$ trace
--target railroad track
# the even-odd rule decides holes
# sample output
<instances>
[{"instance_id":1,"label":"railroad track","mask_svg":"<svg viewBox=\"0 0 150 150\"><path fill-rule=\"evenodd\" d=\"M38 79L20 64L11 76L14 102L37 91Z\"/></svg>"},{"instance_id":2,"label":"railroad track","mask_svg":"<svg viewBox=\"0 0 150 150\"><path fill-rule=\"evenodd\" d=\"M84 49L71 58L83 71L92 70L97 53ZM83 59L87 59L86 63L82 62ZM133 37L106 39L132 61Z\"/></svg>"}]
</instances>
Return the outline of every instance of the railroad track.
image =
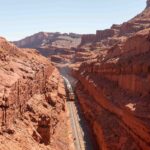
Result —
<instances>
[{"instance_id":1,"label":"railroad track","mask_svg":"<svg viewBox=\"0 0 150 150\"><path fill-rule=\"evenodd\" d=\"M68 102L68 105L70 113L71 120L73 131L74 135L73 133L74 138L74 142L75 144L76 150L83 150L84 149L82 144L81 141L81 135L80 135L78 126L77 121L76 115L74 109L73 102Z\"/></svg>"},{"instance_id":2,"label":"railroad track","mask_svg":"<svg viewBox=\"0 0 150 150\"><path fill-rule=\"evenodd\" d=\"M87 125L87 121L86 123L85 120L83 116L81 114L78 104L76 102L75 96L73 101L72 99L69 100L70 97L68 97L67 105L69 110L71 124L72 128L72 132L74 140L75 149L78 150L96 150L96 149L93 145L91 137L91 133L90 135ZM74 92L71 84L67 78L65 77L63 77L66 84L67 92L75 94L74 93ZM82 126L80 122L82 121Z\"/></svg>"},{"instance_id":3,"label":"railroad track","mask_svg":"<svg viewBox=\"0 0 150 150\"><path fill-rule=\"evenodd\" d=\"M67 103L69 110L70 114L70 118L73 132L74 143L76 148L76 150L85 150L84 146L83 142L84 143L82 139L82 134L79 126L79 122L77 116L77 114L75 108L75 100L73 101L68 101ZM63 77L65 81L67 90L69 93L73 93L73 90L71 85L67 78Z\"/></svg>"}]
</instances>

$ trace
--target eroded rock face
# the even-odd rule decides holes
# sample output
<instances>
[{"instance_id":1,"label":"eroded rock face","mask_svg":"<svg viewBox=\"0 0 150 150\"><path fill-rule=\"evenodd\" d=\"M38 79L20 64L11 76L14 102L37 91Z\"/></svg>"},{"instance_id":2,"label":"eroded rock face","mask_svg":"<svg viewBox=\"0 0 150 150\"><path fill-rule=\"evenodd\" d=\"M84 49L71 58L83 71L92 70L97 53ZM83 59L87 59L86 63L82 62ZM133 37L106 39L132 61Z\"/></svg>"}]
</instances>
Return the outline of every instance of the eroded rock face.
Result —
<instances>
[{"instance_id":1,"label":"eroded rock face","mask_svg":"<svg viewBox=\"0 0 150 150\"><path fill-rule=\"evenodd\" d=\"M81 39L83 39L81 41L81 45L86 43L90 43L95 41L96 37L95 34L86 34L88 35L83 35Z\"/></svg>"},{"instance_id":2,"label":"eroded rock face","mask_svg":"<svg viewBox=\"0 0 150 150\"><path fill-rule=\"evenodd\" d=\"M149 75L150 62L149 64L150 49L150 45L149 34L150 29L146 29L137 33L133 36L127 39L125 43L124 41L119 48L109 49L102 57L98 57L94 60L82 63L78 71L76 70L72 72L79 81L76 90L77 95L86 118L89 121L97 140L101 149L119 150L122 148L131 150L136 149L149 149L150 136L149 125L149 119L150 109L149 100L150 96Z\"/></svg>"},{"instance_id":3,"label":"eroded rock face","mask_svg":"<svg viewBox=\"0 0 150 150\"><path fill-rule=\"evenodd\" d=\"M24 103L36 93L43 93L44 87L46 85L44 85L49 76L52 72L54 67L43 57L40 56L35 50L31 50L31 51L27 49L22 51L17 48L13 45L10 44L6 41L2 41L0 44L0 63L1 65L0 72L1 86L0 84L1 91L0 96L1 100L6 95L9 105L9 109L6 109L7 111L7 115L6 122L11 124L15 118L17 116L22 114L24 110ZM1 118L2 121L5 118ZM0 105L3 107L3 104ZM34 58L32 57L35 56ZM34 83L39 83L37 84ZM3 91L8 91L6 92ZM5 105L4 108L5 109Z\"/></svg>"},{"instance_id":4,"label":"eroded rock face","mask_svg":"<svg viewBox=\"0 0 150 150\"><path fill-rule=\"evenodd\" d=\"M98 42L109 37L113 37L115 34L115 30L111 29L108 29L104 30L97 30L96 33L96 42Z\"/></svg>"},{"instance_id":5,"label":"eroded rock face","mask_svg":"<svg viewBox=\"0 0 150 150\"><path fill-rule=\"evenodd\" d=\"M127 22L125 22L119 25L115 24L109 29L104 30L100 30L96 31L96 34L88 35L90 34L84 35L82 36L81 41L82 41L81 44L82 46L88 43L90 43L95 44L96 42L103 43L106 38L108 42L111 39L121 38L125 36L127 37L131 36L135 33L139 31L150 27L150 1L148 0L147 1L147 5L144 11L139 14ZM115 42L114 45L116 44Z\"/></svg>"},{"instance_id":6,"label":"eroded rock face","mask_svg":"<svg viewBox=\"0 0 150 150\"><path fill-rule=\"evenodd\" d=\"M45 149L49 149L60 150L70 148L69 138L69 134L67 130L68 124L66 113L65 105L66 95L63 80L60 75L57 69L51 64L49 60L39 54L36 50L32 49L20 49L6 41L4 38L0 38L0 82L1 80L0 87L0 139L1 143L0 145L0 149L7 150L12 149L33 149L33 147L38 150ZM50 103L49 95L53 95L54 100L56 105ZM60 143L65 143L63 145ZM48 147L45 145L49 145Z\"/></svg>"},{"instance_id":7,"label":"eroded rock face","mask_svg":"<svg viewBox=\"0 0 150 150\"><path fill-rule=\"evenodd\" d=\"M73 74L75 78L79 80L79 81L76 87L76 93L83 111L95 136L96 141L99 145L99 149L106 150L114 150L127 149L131 150L150 149L150 132L149 128L150 122L149 118L150 110L150 104L149 100L150 96L150 88L149 84L150 78L150 32L150 19L149 1L147 1L147 6L145 10L131 20L120 25L114 25L110 28L113 30L99 31L94 37L94 41L89 42L88 38L84 40L84 44L82 44L76 54L76 61L80 62L80 66L73 69ZM94 58L91 57L90 52L96 55Z\"/></svg>"},{"instance_id":8,"label":"eroded rock face","mask_svg":"<svg viewBox=\"0 0 150 150\"><path fill-rule=\"evenodd\" d=\"M149 52L150 47L149 42L150 44L149 36L150 38L150 29L147 29L140 31L135 34L131 37L126 40L126 41L121 43L121 44L116 45L110 49L109 48L107 58L122 56L127 57L131 57L136 55L140 55L140 54Z\"/></svg>"},{"instance_id":9,"label":"eroded rock face","mask_svg":"<svg viewBox=\"0 0 150 150\"><path fill-rule=\"evenodd\" d=\"M19 41L13 42L13 43L19 47L24 48L34 48L36 49L43 55L50 58L54 63L63 63L70 62L75 52L76 48L80 45L81 41L81 35L72 33L68 34L64 33L65 34L58 33L40 32L25 38Z\"/></svg>"},{"instance_id":10,"label":"eroded rock face","mask_svg":"<svg viewBox=\"0 0 150 150\"><path fill-rule=\"evenodd\" d=\"M49 47L57 49L57 48L59 49L60 48L65 49L73 47L77 47L80 43L80 35L72 33L68 34L66 33L62 34L58 32L54 33L44 32L40 32L38 33L37 33L31 36L27 37L26 38L19 41L14 42L14 44L18 46L18 47L25 48L36 48Z\"/></svg>"},{"instance_id":11,"label":"eroded rock face","mask_svg":"<svg viewBox=\"0 0 150 150\"><path fill-rule=\"evenodd\" d=\"M38 126L37 131L40 136L40 139L37 137L35 132L34 131L33 135L35 139L36 140L40 143L44 143L45 145L49 145L50 143L50 117L45 115L41 115L39 118L38 122Z\"/></svg>"},{"instance_id":12,"label":"eroded rock face","mask_svg":"<svg viewBox=\"0 0 150 150\"><path fill-rule=\"evenodd\" d=\"M109 37L113 37L115 34L115 30L113 29L107 29L105 30L98 30L97 29L96 34L90 34L84 35L82 36L81 45L83 45L87 43L98 42L99 42L104 39L107 39Z\"/></svg>"}]
</instances>

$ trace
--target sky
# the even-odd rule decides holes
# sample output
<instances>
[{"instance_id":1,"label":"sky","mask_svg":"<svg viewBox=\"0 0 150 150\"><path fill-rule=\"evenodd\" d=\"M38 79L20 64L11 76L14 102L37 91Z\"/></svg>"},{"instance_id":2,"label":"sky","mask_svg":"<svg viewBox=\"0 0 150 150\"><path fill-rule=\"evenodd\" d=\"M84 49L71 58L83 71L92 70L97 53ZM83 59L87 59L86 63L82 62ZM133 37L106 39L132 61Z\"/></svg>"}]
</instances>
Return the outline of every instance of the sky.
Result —
<instances>
[{"instance_id":1,"label":"sky","mask_svg":"<svg viewBox=\"0 0 150 150\"><path fill-rule=\"evenodd\" d=\"M146 4L146 0L0 0L0 36L4 37L8 40L14 41L15 40L19 40L25 37L41 31L48 32L58 32L67 33L71 32L84 34L89 33L94 33L98 30L110 28L112 24L119 24L126 21L130 19L139 13L145 8Z\"/></svg>"}]
</instances>

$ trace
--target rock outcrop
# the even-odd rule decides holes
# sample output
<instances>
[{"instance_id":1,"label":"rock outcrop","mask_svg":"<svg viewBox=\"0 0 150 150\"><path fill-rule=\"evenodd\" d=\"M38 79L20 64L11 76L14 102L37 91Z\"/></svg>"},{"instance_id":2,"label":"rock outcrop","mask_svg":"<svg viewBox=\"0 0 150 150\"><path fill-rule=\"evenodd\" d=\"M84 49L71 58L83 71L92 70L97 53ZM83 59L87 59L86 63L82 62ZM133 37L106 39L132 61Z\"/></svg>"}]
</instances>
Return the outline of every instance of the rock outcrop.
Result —
<instances>
[{"instance_id":1,"label":"rock outcrop","mask_svg":"<svg viewBox=\"0 0 150 150\"><path fill-rule=\"evenodd\" d=\"M1 89L1 94L0 96L3 102L4 100L5 102L4 97L7 97L9 105L8 114L9 121L12 122L15 117L22 114L24 109L24 102L25 102L29 99L36 93L40 92L42 93L44 89L45 83L52 72L54 67L53 66L49 64L49 62L38 54L36 54L37 52L33 50L25 49L21 51L13 45L10 44L4 40L0 42L0 48L1 52L0 59L1 69L0 73L1 83L0 87ZM39 84L33 84L36 83L39 82ZM42 62L44 63L40 63L40 61ZM0 105L3 106L3 104Z\"/></svg>"},{"instance_id":2,"label":"rock outcrop","mask_svg":"<svg viewBox=\"0 0 150 150\"><path fill-rule=\"evenodd\" d=\"M107 39L109 37L113 37L115 34L115 30L113 29L107 29L105 30L98 30L97 29L96 34L91 34L83 35L81 39L81 45L83 45L87 43L98 42L99 42L104 39Z\"/></svg>"},{"instance_id":3,"label":"rock outcrop","mask_svg":"<svg viewBox=\"0 0 150 150\"><path fill-rule=\"evenodd\" d=\"M98 42L109 37L113 37L115 34L115 30L111 29L108 29L104 30L97 30L96 33L96 42Z\"/></svg>"},{"instance_id":4,"label":"rock outcrop","mask_svg":"<svg viewBox=\"0 0 150 150\"><path fill-rule=\"evenodd\" d=\"M67 129L69 125L67 120L66 108L65 104L66 96L63 80L60 75L57 69L51 64L49 60L39 54L36 50L32 49L20 49L13 45L7 42L4 38L0 38L0 82L0 124L0 149L7 150L12 149L33 149L33 147L38 150L51 149L59 150L60 149L70 149L69 133L68 133Z\"/></svg>"},{"instance_id":5,"label":"rock outcrop","mask_svg":"<svg viewBox=\"0 0 150 150\"><path fill-rule=\"evenodd\" d=\"M127 36L127 37L131 36L135 33L139 31L150 27L150 1L148 0L147 1L147 5L144 11L132 19L119 25L115 24L109 29L104 30L100 30L96 31L96 34L88 35L83 35L81 39L81 45L83 45L87 43L93 43L100 42L100 43L107 39L108 40L113 39L117 37L117 38L121 38L123 36ZM115 42L114 45L116 44Z\"/></svg>"},{"instance_id":6,"label":"rock outcrop","mask_svg":"<svg viewBox=\"0 0 150 150\"><path fill-rule=\"evenodd\" d=\"M69 61L70 62L73 55L74 55L76 48L80 45L81 41L81 35L72 33L68 34L64 33L65 34L57 33L40 32L38 33L33 35L19 41L13 42L13 43L19 47L24 48L34 48L38 50L41 54L47 57L53 58L51 60L55 63L62 62L60 63L65 63ZM59 55L59 58L55 58L58 57L55 55Z\"/></svg>"},{"instance_id":7,"label":"rock outcrop","mask_svg":"<svg viewBox=\"0 0 150 150\"><path fill-rule=\"evenodd\" d=\"M110 30L100 31L93 35L93 40L86 39L84 34L84 44L81 44L77 51L76 56L77 57L76 62L80 62L80 65L72 70L74 77L79 80L75 91L84 114L89 123L89 125L95 135L95 139L99 145L99 149L106 150L118 150L122 149L137 150L150 150L150 104L149 100L150 96L150 85L149 87L150 78L150 19L149 0L148 0L146 9L141 13L132 19L120 25L113 25ZM93 59L90 53L92 52L94 56ZM87 56L85 60L85 56Z\"/></svg>"},{"instance_id":8,"label":"rock outcrop","mask_svg":"<svg viewBox=\"0 0 150 150\"><path fill-rule=\"evenodd\" d=\"M147 4L146 8L149 8L150 6L150 0L147 0Z\"/></svg>"},{"instance_id":9,"label":"rock outcrop","mask_svg":"<svg viewBox=\"0 0 150 150\"><path fill-rule=\"evenodd\" d=\"M118 48L109 49L105 55L94 60L82 63L78 71L77 70L73 71L74 76L79 80L76 90L77 95L86 118L89 122L98 143L101 149L120 150L121 148L133 150L134 149L138 150L139 149L148 150L150 141L149 118L150 111L149 102L150 93L149 78L149 73L150 65L149 61L150 51L150 29L146 29L137 33L133 36L129 38Z\"/></svg>"},{"instance_id":10,"label":"rock outcrop","mask_svg":"<svg viewBox=\"0 0 150 150\"><path fill-rule=\"evenodd\" d=\"M62 34L58 32L54 33L44 32L40 32L25 38L19 41L12 42L15 44L15 45L21 48L33 48L37 49L42 48L48 49L49 47L49 50L58 49L68 49L75 48L80 44L81 38L80 40L81 35L77 34L69 33L71 34L65 34L67 33Z\"/></svg>"},{"instance_id":11,"label":"rock outcrop","mask_svg":"<svg viewBox=\"0 0 150 150\"><path fill-rule=\"evenodd\" d=\"M82 35L81 41L81 45L86 44L84 43L88 43L95 42L96 38L95 34L89 34L85 35Z\"/></svg>"}]
</instances>

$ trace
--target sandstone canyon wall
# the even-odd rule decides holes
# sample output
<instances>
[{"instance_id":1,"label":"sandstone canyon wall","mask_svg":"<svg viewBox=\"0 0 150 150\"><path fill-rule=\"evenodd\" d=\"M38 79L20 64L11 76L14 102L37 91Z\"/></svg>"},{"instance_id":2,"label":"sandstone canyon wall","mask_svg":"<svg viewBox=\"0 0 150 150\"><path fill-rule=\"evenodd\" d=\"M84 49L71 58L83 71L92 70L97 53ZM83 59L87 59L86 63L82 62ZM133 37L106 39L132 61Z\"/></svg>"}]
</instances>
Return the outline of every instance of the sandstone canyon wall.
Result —
<instances>
[{"instance_id":1,"label":"sandstone canyon wall","mask_svg":"<svg viewBox=\"0 0 150 150\"><path fill-rule=\"evenodd\" d=\"M7 42L4 38L0 38L0 82L0 124L0 148L1 150L16 149L20 150L25 149L34 149L38 150L51 149L57 150L61 149L70 149L70 143L67 117L66 110L66 95L63 80L60 75L57 69L44 57L39 54L36 50L28 49L20 49L13 45Z\"/></svg>"},{"instance_id":2,"label":"sandstone canyon wall","mask_svg":"<svg viewBox=\"0 0 150 150\"><path fill-rule=\"evenodd\" d=\"M139 31L150 27L150 1L148 0L147 1L147 5L143 12L137 15L137 16L130 20L119 25L117 24L111 25L113 26L109 29L104 30L100 30L96 31L96 34L89 35L88 33L86 36L86 34L82 36L81 41L81 45L83 45L87 43L90 43L103 42L103 39L105 42L106 38L108 40L120 37L127 36L132 36L134 33ZM114 43L115 45L115 42Z\"/></svg>"},{"instance_id":3,"label":"sandstone canyon wall","mask_svg":"<svg viewBox=\"0 0 150 150\"><path fill-rule=\"evenodd\" d=\"M115 50L108 50L108 53L103 60L99 59L83 63L78 70L73 71L74 76L79 80L76 90L77 95L86 118L89 120L91 128L92 128L100 147L105 150L106 149L114 150L127 149L133 150L134 149L139 150L137 149L150 150L150 131L149 127L150 123L149 116L150 112L149 101L150 96L149 75L150 63L149 59L150 53L150 32L149 34L150 28L145 30L141 31L132 37L127 40L122 46L115 54Z\"/></svg>"},{"instance_id":4,"label":"sandstone canyon wall","mask_svg":"<svg viewBox=\"0 0 150 150\"><path fill-rule=\"evenodd\" d=\"M121 25L113 25L110 30L99 31L89 39L89 36L84 35L82 39L82 43L77 51L76 57L78 62L80 62L80 66L72 69L72 73L75 78L79 80L75 90L84 115L88 121L92 130L95 135L95 139L99 145L99 149L106 150L150 150L150 117L149 119L150 111L150 88L149 84L150 80L150 20L149 22L150 14L149 0L148 0L146 9L143 12L127 22L126 22ZM90 50L96 56L88 55ZM84 62L80 61L83 57Z\"/></svg>"}]
</instances>

